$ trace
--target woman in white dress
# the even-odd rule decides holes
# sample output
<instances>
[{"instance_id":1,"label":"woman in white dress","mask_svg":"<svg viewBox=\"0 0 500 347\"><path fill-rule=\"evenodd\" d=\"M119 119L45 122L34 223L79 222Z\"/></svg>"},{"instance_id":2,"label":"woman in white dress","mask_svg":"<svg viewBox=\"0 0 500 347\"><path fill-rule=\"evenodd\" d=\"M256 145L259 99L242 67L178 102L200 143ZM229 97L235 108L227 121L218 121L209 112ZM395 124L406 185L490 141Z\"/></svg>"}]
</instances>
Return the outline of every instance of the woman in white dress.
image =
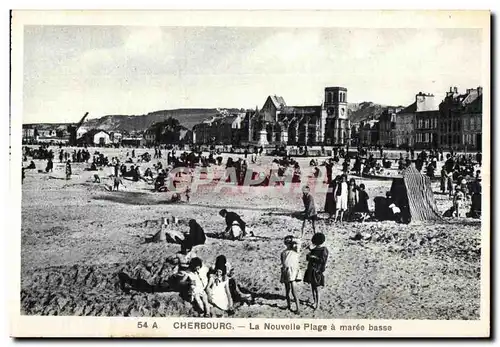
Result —
<instances>
[{"instance_id":1,"label":"woman in white dress","mask_svg":"<svg viewBox=\"0 0 500 347\"><path fill-rule=\"evenodd\" d=\"M229 285L229 279L227 275L227 270L225 266L217 266L214 273L210 276L207 287L208 301L209 303L220 310L225 312L232 311L233 305Z\"/></svg>"}]
</instances>

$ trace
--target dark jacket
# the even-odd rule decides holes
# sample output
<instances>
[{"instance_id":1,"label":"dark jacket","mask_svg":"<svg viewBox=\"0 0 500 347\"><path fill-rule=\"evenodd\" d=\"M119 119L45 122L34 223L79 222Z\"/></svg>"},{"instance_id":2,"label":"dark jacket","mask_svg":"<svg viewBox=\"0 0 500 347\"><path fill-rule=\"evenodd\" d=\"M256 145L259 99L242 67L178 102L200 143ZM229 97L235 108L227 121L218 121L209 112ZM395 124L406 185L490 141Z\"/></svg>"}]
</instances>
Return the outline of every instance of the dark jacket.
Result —
<instances>
[{"instance_id":1,"label":"dark jacket","mask_svg":"<svg viewBox=\"0 0 500 347\"><path fill-rule=\"evenodd\" d=\"M246 224L237 213L233 212L227 212L225 216L226 224L226 230L230 229L234 221L235 222L236 221L239 225L244 233L246 225Z\"/></svg>"}]
</instances>

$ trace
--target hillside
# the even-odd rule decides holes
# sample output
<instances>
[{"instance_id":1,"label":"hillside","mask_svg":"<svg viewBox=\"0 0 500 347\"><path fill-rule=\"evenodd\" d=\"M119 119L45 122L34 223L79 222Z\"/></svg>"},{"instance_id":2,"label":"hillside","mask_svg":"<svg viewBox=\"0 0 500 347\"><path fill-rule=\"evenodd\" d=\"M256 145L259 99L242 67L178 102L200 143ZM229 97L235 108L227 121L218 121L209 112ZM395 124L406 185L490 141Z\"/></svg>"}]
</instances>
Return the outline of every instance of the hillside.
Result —
<instances>
[{"instance_id":1,"label":"hillside","mask_svg":"<svg viewBox=\"0 0 500 347\"><path fill-rule=\"evenodd\" d=\"M170 117L177 119L181 125L189 129L206 119L218 114L218 110L214 108L194 108L190 109L184 109L162 110L149 113L145 115L108 115L100 118L88 119L84 124L85 127L113 131L131 132L132 131L144 131L156 122L162 121ZM356 123L371 118L378 118L386 106L370 102L364 102L360 103L348 103L348 114L352 123ZM45 123L36 125L40 128L53 128L61 124L49 124ZM228 112L241 112L241 109L229 108Z\"/></svg>"},{"instance_id":2,"label":"hillside","mask_svg":"<svg viewBox=\"0 0 500 347\"><path fill-rule=\"evenodd\" d=\"M90 119L85 122L85 126L91 128L96 128L111 131L124 131L129 132L134 130L141 131L145 130L153 124L157 122L162 121L170 117L177 119L181 125L189 129L193 129L193 126L214 115L218 114L217 109L175 109L173 110L164 110L152 112L145 115L139 116L115 115L110 115L94 119ZM231 112L238 112L238 109L227 109Z\"/></svg>"},{"instance_id":3,"label":"hillside","mask_svg":"<svg viewBox=\"0 0 500 347\"><path fill-rule=\"evenodd\" d=\"M357 123L369 119L378 119L384 108L389 106L377 104L372 102L362 102L360 103L348 103L348 116L352 123Z\"/></svg>"}]
</instances>

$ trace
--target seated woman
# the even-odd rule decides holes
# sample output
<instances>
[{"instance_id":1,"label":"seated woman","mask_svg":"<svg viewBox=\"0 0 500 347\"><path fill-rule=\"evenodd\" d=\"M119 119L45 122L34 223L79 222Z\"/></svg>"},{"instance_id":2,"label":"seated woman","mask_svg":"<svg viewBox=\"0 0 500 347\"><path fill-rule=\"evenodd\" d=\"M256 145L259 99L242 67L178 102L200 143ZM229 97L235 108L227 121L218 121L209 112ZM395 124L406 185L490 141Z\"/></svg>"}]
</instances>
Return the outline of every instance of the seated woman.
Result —
<instances>
[{"instance_id":1,"label":"seated woman","mask_svg":"<svg viewBox=\"0 0 500 347\"><path fill-rule=\"evenodd\" d=\"M162 187L164 187L165 186L166 174L164 170L160 170L160 171L154 182L155 191L160 191Z\"/></svg>"},{"instance_id":2,"label":"seated woman","mask_svg":"<svg viewBox=\"0 0 500 347\"><path fill-rule=\"evenodd\" d=\"M95 161L94 163L93 161L90 167L85 169L85 171L98 171Z\"/></svg>"},{"instance_id":3,"label":"seated woman","mask_svg":"<svg viewBox=\"0 0 500 347\"><path fill-rule=\"evenodd\" d=\"M251 302L252 298L251 294L246 294L242 293L238 286L234 277L234 269L228 261L224 255L218 255L216 259L213 267L209 269L209 274L215 274L217 269L224 267L226 270L226 275L228 279L228 284L231 296L232 302Z\"/></svg>"},{"instance_id":4,"label":"seated woman","mask_svg":"<svg viewBox=\"0 0 500 347\"><path fill-rule=\"evenodd\" d=\"M233 313L233 303L230 291L229 284L229 279L227 275L227 269L225 265L217 263L212 274L210 274L206 291L207 290L208 302L216 308L224 312Z\"/></svg>"},{"instance_id":5,"label":"seated woman","mask_svg":"<svg viewBox=\"0 0 500 347\"><path fill-rule=\"evenodd\" d=\"M198 223L195 219L189 219L189 233L185 235L184 240L181 241L181 252L184 253L190 252L194 246L201 245L205 243L206 237L203 229Z\"/></svg>"},{"instance_id":6,"label":"seated woman","mask_svg":"<svg viewBox=\"0 0 500 347\"><path fill-rule=\"evenodd\" d=\"M153 178L153 174L151 169L149 168L147 168L144 174L144 178L145 177Z\"/></svg>"}]
</instances>

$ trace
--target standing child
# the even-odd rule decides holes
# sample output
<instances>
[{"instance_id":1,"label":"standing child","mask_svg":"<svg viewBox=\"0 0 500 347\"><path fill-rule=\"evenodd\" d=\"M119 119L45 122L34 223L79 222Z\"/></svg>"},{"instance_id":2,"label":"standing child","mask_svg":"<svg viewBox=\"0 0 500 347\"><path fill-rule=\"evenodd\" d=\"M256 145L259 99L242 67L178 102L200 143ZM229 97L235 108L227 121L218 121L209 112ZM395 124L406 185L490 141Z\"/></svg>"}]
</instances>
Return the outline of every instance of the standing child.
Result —
<instances>
[{"instance_id":1,"label":"standing child","mask_svg":"<svg viewBox=\"0 0 500 347\"><path fill-rule=\"evenodd\" d=\"M369 197L366 191L365 190L365 186L364 184L360 184L359 188L358 197L358 210L361 214L362 221L365 221L369 214L368 201Z\"/></svg>"},{"instance_id":2,"label":"standing child","mask_svg":"<svg viewBox=\"0 0 500 347\"><path fill-rule=\"evenodd\" d=\"M312 222L313 233L315 233L315 222L317 218L317 216L314 199L312 195L310 194L310 190L309 186L305 186L303 189L303 195L302 199L304 204L304 218L301 230L301 238L303 237L305 225L308 220Z\"/></svg>"},{"instance_id":3,"label":"standing child","mask_svg":"<svg viewBox=\"0 0 500 347\"><path fill-rule=\"evenodd\" d=\"M462 211L465 198L465 195L459 185L457 185L455 190L455 194L453 200L453 205L456 218L457 217L462 217L463 215Z\"/></svg>"},{"instance_id":4,"label":"standing child","mask_svg":"<svg viewBox=\"0 0 500 347\"><path fill-rule=\"evenodd\" d=\"M296 292L295 282L300 281L299 270L300 250L301 244L300 240L290 235L285 238L284 242L287 248L281 253L281 283L284 283L287 303L287 308L291 310L290 290L296 305L296 313L300 313L299 302Z\"/></svg>"},{"instance_id":5,"label":"standing child","mask_svg":"<svg viewBox=\"0 0 500 347\"><path fill-rule=\"evenodd\" d=\"M352 220L354 216L355 210L355 208L358 203L358 195L357 188L355 182L355 181L352 177L349 181L348 192L348 201L347 205L348 215L349 220Z\"/></svg>"},{"instance_id":6,"label":"standing child","mask_svg":"<svg viewBox=\"0 0 500 347\"><path fill-rule=\"evenodd\" d=\"M440 184L441 192L444 194L446 191L447 182L448 178L445 166L444 165L441 169Z\"/></svg>"},{"instance_id":7,"label":"standing child","mask_svg":"<svg viewBox=\"0 0 500 347\"><path fill-rule=\"evenodd\" d=\"M310 284L311 286L313 298L313 307L315 311L318 308L320 303L320 297L318 288L324 286L324 271L325 271L329 253L327 248L323 246L325 239L325 235L322 233L317 233L313 235L311 242L315 246L310 251L306 258L308 262L307 268L304 277L304 282Z\"/></svg>"},{"instance_id":8,"label":"standing child","mask_svg":"<svg viewBox=\"0 0 500 347\"><path fill-rule=\"evenodd\" d=\"M123 183L123 182L120 176L118 175L117 174L114 178L113 190L119 191L118 190L120 185L124 186Z\"/></svg>"}]
</instances>

